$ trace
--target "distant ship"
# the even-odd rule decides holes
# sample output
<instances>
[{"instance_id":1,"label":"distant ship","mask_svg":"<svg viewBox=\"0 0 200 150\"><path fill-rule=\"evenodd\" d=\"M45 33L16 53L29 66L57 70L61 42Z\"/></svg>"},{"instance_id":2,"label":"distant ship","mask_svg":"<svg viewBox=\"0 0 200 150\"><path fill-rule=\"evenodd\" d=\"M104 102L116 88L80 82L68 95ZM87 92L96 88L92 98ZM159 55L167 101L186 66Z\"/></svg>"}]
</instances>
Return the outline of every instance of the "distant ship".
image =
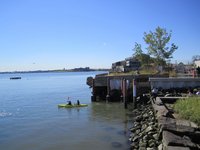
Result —
<instances>
[{"instance_id":1,"label":"distant ship","mask_svg":"<svg viewBox=\"0 0 200 150\"><path fill-rule=\"evenodd\" d=\"M21 79L21 77L10 77L10 81L11 80Z\"/></svg>"}]
</instances>

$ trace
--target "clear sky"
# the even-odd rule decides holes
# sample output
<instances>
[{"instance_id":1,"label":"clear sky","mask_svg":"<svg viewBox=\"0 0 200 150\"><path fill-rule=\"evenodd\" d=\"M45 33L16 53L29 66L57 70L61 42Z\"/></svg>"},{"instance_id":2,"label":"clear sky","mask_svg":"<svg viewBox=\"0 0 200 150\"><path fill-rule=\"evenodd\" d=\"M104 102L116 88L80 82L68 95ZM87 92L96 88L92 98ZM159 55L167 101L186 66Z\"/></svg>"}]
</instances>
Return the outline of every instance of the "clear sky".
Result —
<instances>
[{"instance_id":1,"label":"clear sky","mask_svg":"<svg viewBox=\"0 0 200 150\"><path fill-rule=\"evenodd\" d=\"M144 32L154 31L157 26L164 28L168 31L172 30L172 35L171 42L175 43L179 48L173 55L174 57L172 62L191 61L193 55L200 55L200 0L0 0L0 71L44 70L51 69L69 69L77 67L106 68L110 68L112 63L126 58L132 56L135 42L141 43L145 53L146 46L143 40Z\"/></svg>"}]
</instances>

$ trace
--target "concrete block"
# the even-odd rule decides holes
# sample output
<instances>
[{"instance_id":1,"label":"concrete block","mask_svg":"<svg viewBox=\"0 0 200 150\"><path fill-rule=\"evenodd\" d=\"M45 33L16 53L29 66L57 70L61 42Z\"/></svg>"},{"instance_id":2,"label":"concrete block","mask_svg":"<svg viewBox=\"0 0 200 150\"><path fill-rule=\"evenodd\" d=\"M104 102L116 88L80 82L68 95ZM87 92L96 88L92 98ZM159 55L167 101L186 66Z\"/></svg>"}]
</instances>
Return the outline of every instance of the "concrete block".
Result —
<instances>
[{"instance_id":1,"label":"concrete block","mask_svg":"<svg viewBox=\"0 0 200 150\"><path fill-rule=\"evenodd\" d=\"M190 138L185 139L187 138L181 138L183 137L179 136L167 131L163 131L163 139L162 141L164 146L166 147L173 146L177 146L184 147L195 148L193 149L197 148L196 144L194 143L190 140L188 139Z\"/></svg>"},{"instance_id":2,"label":"concrete block","mask_svg":"<svg viewBox=\"0 0 200 150\"><path fill-rule=\"evenodd\" d=\"M190 150L190 148L189 147L185 147L175 146L169 146L163 149L166 150Z\"/></svg>"}]
</instances>

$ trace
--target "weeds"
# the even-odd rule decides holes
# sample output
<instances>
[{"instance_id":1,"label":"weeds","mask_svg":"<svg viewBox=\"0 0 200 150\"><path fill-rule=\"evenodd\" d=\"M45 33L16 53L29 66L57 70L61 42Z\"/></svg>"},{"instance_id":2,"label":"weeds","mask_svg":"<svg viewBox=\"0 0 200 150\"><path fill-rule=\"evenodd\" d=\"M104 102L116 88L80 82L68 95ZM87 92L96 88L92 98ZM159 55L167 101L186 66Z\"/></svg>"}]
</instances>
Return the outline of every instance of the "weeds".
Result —
<instances>
[{"instance_id":1,"label":"weeds","mask_svg":"<svg viewBox=\"0 0 200 150\"><path fill-rule=\"evenodd\" d=\"M191 98L180 100L179 100L175 103L174 108L175 110L180 116L181 117L188 120L192 121L198 124L199 126L200 124L200 97L189 97Z\"/></svg>"}]
</instances>

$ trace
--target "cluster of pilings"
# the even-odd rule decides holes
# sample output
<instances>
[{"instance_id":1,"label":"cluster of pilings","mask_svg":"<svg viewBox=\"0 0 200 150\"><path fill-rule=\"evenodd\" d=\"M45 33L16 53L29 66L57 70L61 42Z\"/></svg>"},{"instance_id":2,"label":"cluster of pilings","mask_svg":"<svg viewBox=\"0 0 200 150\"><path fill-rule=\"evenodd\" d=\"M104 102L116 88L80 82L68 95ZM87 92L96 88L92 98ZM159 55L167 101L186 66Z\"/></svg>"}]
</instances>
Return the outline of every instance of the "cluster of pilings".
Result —
<instances>
[{"instance_id":1,"label":"cluster of pilings","mask_svg":"<svg viewBox=\"0 0 200 150\"><path fill-rule=\"evenodd\" d=\"M123 102L124 102L124 107L127 108L128 101L129 99L129 103L132 99L133 105L133 107L135 103L136 91L136 87L134 79L132 79L132 83L129 82L131 81L125 78L121 78L120 81L120 86L118 90L119 96L118 94L118 97L117 98L115 94L114 96L114 92L111 89L111 80L113 79L107 78L107 91L106 100L108 103L111 99L111 96L113 100L118 99L120 95L120 101ZM118 89L115 89L115 92L117 92L116 90ZM133 95L132 97L130 96ZM115 78L114 80L116 80ZM132 89L132 93L131 91Z\"/></svg>"},{"instance_id":2,"label":"cluster of pilings","mask_svg":"<svg viewBox=\"0 0 200 150\"><path fill-rule=\"evenodd\" d=\"M94 101L98 101L117 102L124 102L125 108L127 107L127 103L134 103L135 101L136 96L139 96L150 91L149 78L149 76L133 75L112 76L106 75L98 75L94 78L90 77L87 79L87 84L91 86L92 90L92 95L91 100Z\"/></svg>"}]
</instances>

